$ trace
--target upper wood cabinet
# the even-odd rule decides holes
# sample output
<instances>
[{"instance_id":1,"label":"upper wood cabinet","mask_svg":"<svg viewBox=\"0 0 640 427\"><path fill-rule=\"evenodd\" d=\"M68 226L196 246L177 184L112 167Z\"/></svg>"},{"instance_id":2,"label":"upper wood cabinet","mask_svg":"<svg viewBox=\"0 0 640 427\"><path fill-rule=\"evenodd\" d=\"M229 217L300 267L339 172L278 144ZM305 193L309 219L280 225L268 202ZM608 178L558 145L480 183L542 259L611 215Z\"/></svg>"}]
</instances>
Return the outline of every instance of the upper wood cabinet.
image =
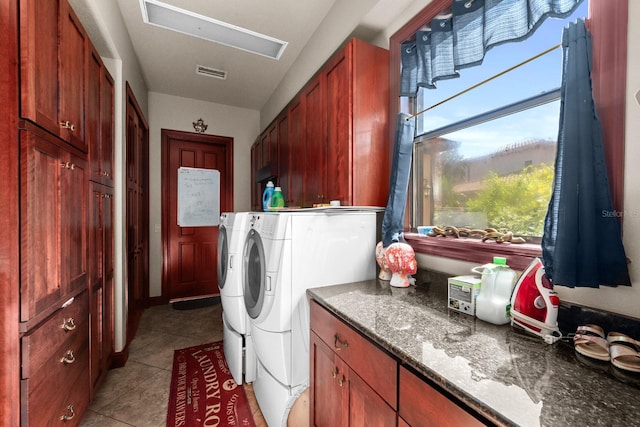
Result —
<instances>
[{"instance_id":1,"label":"upper wood cabinet","mask_svg":"<svg viewBox=\"0 0 640 427\"><path fill-rule=\"evenodd\" d=\"M274 130L286 113L288 122L288 139L284 142L282 128L278 129L278 181L283 188L287 205L307 207L317 203L327 203L332 200L338 200L344 205L386 206L390 168L391 146L388 139L389 79L389 51L352 38L343 48L333 55L312 79L258 139L259 143L272 145ZM273 160L273 150L262 148L262 164L267 154Z\"/></svg>"},{"instance_id":2,"label":"upper wood cabinet","mask_svg":"<svg viewBox=\"0 0 640 427\"><path fill-rule=\"evenodd\" d=\"M301 202L302 206L311 206L316 203L328 201L326 194L326 158L327 154L326 139L325 91L324 74L321 74L304 88L303 95L305 106L305 129L304 138L306 155L305 156L305 177L304 181L305 191L305 197Z\"/></svg>"},{"instance_id":3,"label":"upper wood cabinet","mask_svg":"<svg viewBox=\"0 0 640 427\"><path fill-rule=\"evenodd\" d=\"M346 205L362 205L385 206L387 202L390 167L390 145L388 140L389 70L389 58L387 50L366 43L357 39L353 39L325 67L326 94L327 192L327 200L339 200Z\"/></svg>"},{"instance_id":4,"label":"upper wood cabinet","mask_svg":"<svg viewBox=\"0 0 640 427\"><path fill-rule=\"evenodd\" d=\"M102 183L113 187L113 179L112 166L114 126L113 115L114 96L113 91L113 80L104 66L100 57L96 50L91 45L87 57L87 67L86 116L86 136L91 168L90 180Z\"/></svg>"},{"instance_id":5,"label":"upper wood cabinet","mask_svg":"<svg viewBox=\"0 0 640 427\"><path fill-rule=\"evenodd\" d=\"M86 34L77 17L66 0L53 0L45 2L34 0L22 0L20 5L21 93L21 116L38 124L83 151L87 151L85 136L85 59L88 42Z\"/></svg>"}]
</instances>

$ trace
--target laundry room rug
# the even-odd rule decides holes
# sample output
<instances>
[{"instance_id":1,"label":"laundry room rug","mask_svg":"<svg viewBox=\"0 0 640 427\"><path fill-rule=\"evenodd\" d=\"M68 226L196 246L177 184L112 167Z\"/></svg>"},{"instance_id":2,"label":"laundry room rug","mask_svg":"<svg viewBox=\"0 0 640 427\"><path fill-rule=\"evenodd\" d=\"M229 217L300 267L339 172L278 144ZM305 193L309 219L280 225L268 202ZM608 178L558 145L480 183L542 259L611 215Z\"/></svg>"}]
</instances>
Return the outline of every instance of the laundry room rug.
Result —
<instances>
[{"instance_id":1,"label":"laundry room rug","mask_svg":"<svg viewBox=\"0 0 640 427\"><path fill-rule=\"evenodd\" d=\"M222 341L220 341L174 351L170 393L167 417L167 427L226 426L242 426L251 427L255 426L252 414L244 388L236 384L232 377L225 360Z\"/></svg>"}]
</instances>

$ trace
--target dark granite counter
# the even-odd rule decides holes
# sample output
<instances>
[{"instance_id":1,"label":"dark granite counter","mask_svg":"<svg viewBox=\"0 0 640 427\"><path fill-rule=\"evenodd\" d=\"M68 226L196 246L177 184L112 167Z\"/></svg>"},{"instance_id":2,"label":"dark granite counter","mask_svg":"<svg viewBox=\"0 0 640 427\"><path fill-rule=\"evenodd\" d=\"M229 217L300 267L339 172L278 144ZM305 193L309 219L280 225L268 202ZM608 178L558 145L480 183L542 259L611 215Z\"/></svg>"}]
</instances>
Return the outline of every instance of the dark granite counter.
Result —
<instances>
[{"instance_id":1,"label":"dark granite counter","mask_svg":"<svg viewBox=\"0 0 640 427\"><path fill-rule=\"evenodd\" d=\"M399 359L401 363L413 369L488 419L500 425L541 426L640 426L640 375L619 370L608 363L578 357L570 341L561 341L552 345L545 344L542 339L507 325L497 326L446 308L447 284L421 283L410 288L391 288L386 281L372 280L363 282L310 289L306 293L323 306Z\"/></svg>"}]
</instances>

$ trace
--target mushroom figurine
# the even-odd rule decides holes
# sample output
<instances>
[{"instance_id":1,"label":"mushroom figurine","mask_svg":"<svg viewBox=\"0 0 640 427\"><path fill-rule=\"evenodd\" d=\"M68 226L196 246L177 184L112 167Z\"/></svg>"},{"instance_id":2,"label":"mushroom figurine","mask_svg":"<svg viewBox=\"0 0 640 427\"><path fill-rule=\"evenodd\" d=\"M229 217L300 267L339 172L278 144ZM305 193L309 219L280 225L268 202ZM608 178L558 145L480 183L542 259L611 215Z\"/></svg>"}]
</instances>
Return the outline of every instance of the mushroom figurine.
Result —
<instances>
[{"instance_id":1,"label":"mushroom figurine","mask_svg":"<svg viewBox=\"0 0 640 427\"><path fill-rule=\"evenodd\" d=\"M376 246L375 255L377 264L380 268L380 271L377 277L381 280L388 281L392 278L392 274L387 263L385 253L385 249L381 240Z\"/></svg>"},{"instance_id":2,"label":"mushroom figurine","mask_svg":"<svg viewBox=\"0 0 640 427\"><path fill-rule=\"evenodd\" d=\"M417 262L415 258L415 253L412 247L406 243L397 242L390 245L385 249L385 257L389 268L392 274L390 285L396 287L407 287L414 283L416 280L408 276L417 272Z\"/></svg>"}]
</instances>

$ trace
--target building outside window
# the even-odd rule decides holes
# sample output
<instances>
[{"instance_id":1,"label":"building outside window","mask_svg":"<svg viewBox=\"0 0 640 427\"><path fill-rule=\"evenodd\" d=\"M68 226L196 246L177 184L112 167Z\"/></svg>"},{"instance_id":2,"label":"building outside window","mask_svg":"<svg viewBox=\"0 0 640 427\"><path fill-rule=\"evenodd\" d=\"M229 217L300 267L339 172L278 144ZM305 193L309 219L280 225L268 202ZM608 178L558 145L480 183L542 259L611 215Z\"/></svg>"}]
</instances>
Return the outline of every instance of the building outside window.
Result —
<instances>
[{"instance_id":1,"label":"building outside window","mask_svg":"<svg viewBox=\"0 0 640 427\"><path fill-rule=\"evenodd\" d=\"M417 121L413 169L413 225L440 225L483 229L491 227L503 232L510 231L532 243L540 242L552 186L560 110L560 88L562 73L562 49L558 48L441 104L445 100L517 65L561 42L562 29L567 23L588 16L588 2L584 2L571 16L563 20L549 18L527 39L497 46L488 51L481 65L460 70L460 78L437 81L437 89L420 88L416 100L415 111L428 110L419 116Z\"/></svg>"}]
</instances>

